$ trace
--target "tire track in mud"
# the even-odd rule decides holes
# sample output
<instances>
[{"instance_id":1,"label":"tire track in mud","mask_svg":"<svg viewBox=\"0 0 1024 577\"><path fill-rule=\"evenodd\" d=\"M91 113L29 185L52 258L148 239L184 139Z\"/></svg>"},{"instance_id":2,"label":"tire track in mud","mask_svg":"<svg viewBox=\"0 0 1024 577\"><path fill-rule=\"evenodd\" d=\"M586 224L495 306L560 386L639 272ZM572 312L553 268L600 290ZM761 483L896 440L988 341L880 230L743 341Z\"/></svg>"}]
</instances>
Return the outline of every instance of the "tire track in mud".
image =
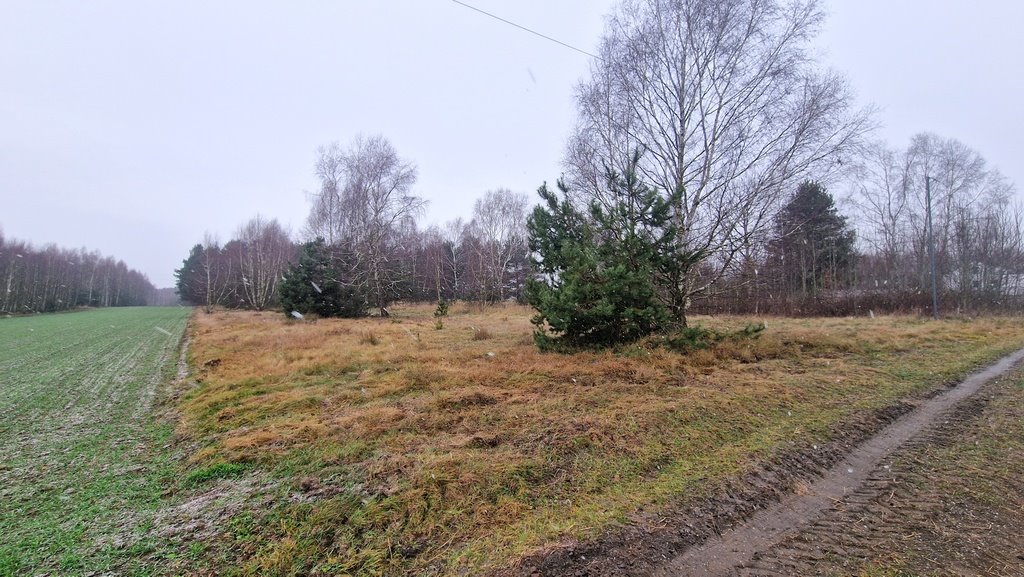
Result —
<instances>
[{"instance_id":1,"label":"tire track in mud","mask_svg":"<svg viewBox=\"0 0 1024 577\"><path fill-rule=\"evenodd\" d=\"M754 515L742 524L689 548L660 566L653 574L660 576L769 576L818 575L815 565L825 560L856 561L872 557L880 540L903 539L907 525L926 525L934 515L936 500L942 500L942 495L930 494L916 501L910 491L926 479L910 476L908 484L895 487L890 462L895 455L905 455L953 438L946 425L951 422L962 424L965 415L979 412L984 400L969 400L985 385L1006 373L1024 359L1024 348L969 376L954 388L928 400L857 447L819 479ZM979 555L994 555L985 551L1014 550L1010 547L981 547ZM885 524L890 520L900 520L900 525ZM991 559L992 563L1013 561ZM1005 575L1021 575L1020 570Z\"/></svg>"},{"instance_id":2,"label":"tire track in mud","mask_svg":"<svg viewBox=\"0 0 1024 577\"><path fill-rule=\"evenodd\" d=\"M976 431L990 401L990 397L970 399L961 404L939 424L910 441L892 455L891 463L876 469L859 489L836 505L824 516L798 533L787 537L766 551L759 553L733 573L741 577L786 577L802 575L855 575L862 564L879 561L884 565L889 558L903 559L917 555L922 558L914 561L930 574L1012 576L1024 575L1024 547L1020 542L1020 526L1024 519L1024 479L976 469L945 472L937 452L963 449L960 445ZM1000 507L979 506L942 482L952 475L961 487L980 481L993 481L1007 491ZM928 551L922 557L913 551Z\"/></svg>"}]
</instances>

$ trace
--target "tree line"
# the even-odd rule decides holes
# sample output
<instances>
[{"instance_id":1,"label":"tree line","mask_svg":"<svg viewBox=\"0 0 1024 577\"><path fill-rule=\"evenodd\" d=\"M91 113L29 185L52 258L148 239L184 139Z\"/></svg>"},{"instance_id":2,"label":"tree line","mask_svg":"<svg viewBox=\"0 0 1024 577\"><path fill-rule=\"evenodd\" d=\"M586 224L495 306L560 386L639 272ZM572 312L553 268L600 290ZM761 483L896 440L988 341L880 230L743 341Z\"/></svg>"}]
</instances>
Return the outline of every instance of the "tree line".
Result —
<instances>
[{"instance_id":1,"label":"tree line","mask_svg":"<svg viewBox=\"0 0 1024 577\"><path fill-rule=\"evenodd\" d=\"M915 136L905 149L895 149L883 143L871 143L851 165L846 181L851 189L845 206L850 217L841 216L835 208L814 211L814 204L790 202L775 218L774 238L750 246L739 266L701 307L709 311L786 313L790 314L864 314L884 311L921 312L932 307L932 270L929 246L933 247L936 285L941 308L947 312L1019 311L1024 303L1024 212L1013 185L974 149L955 139L924 133ZM929 195L932 233L929 238Z\"/></svg>"},{"instance_id":2,"label":"tree line","mask_svg":"<svg viewBox=\"0 0 1024 577\"><path fill-rule=\"evenodd\" d=\"M144 274L128 267L123 261L84 249L64 249L51 244L38 249L27 242L6 238L0 230L0 314L18 314L52 312L74 309L80 307L138 306L148 305L157 291Z\"/></svg>"},{"instance_id":3,"label":"tree line","mask_svg":"<svg viewBox=\"0 0 1024 577\"><path fill-rule=\"evenodd\" d=\"M416 180L416 166L400 157L390 142L380 135L356 138L345 149L336 143L319 148L314 168L321 187L311 195L311 209L299 243L276 221L257 216L237 230L233 238L222 246L210 235L194 246L176 274L176 288L183 301L211 310L217 306L261 310L272 307L331 316L388 315L391 304L397 300L463 300L490 303L519 298L530 271L525 228L529 196L504 189L488 190L474 205L471 220L455 219L441 226L419 227L417 221L427 203L411 192Z\"/></svg>"},{"instance_id":4,"label":"tree line","mask_svg":"<svg viewBox=\"0 0 1024 577\"><path fill-rule=\"evenodd\" d=\"M926 133L915 136L904 150L873 142L874 111L855 108L847 80L818 66L810 46L824 19L817 0L623 0L610 16L589 74L577 87L577 120L565 150L563 174L555 187L541 186L537 206L524 194L497 188L475 201L472 219L423 228L418 223L426 202L414 193L417 171L383 136L358 137L346 146L335 143L318 149L314 168L320 187L310 195L310 213L296 245L275 221L250 221L223 247L209 238L194 248L177 274L179 294L190 303L349 316L386 314L395 300L525 301L537 308L538 340L564 338L584 343L628 341L653 332L683 330L691 312L842 314L924 309L930 298L932 247L942 305L964 311L982 308L1019 308L1024 268L1021 213L1013 185L976 152L957 140ZM829 188L843 192L838 203Z\"/></svg>"}]
</instances>

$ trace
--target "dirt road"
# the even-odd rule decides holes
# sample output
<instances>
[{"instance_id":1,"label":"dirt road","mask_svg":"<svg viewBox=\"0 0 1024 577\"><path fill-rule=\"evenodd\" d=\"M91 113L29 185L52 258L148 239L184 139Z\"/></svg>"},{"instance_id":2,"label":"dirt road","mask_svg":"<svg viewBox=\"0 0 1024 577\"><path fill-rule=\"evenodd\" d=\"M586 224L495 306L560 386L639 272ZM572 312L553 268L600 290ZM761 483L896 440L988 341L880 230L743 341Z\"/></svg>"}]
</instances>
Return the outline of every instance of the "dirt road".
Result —
<instances>
[{"instance_id":1,"label":"dirt road","mask_svg":"<svg viewBox=\"0 0 1024 577\"><path fill-rule=\"evenodd\" d=\"M909 479L926 481L921 491L935 507L925 507L928 513L940 514L942 503L921 467L909 467L903 471L904 482L889 463L895 459L910 463L921 463L921 453L953 436L956 427L967 427L965 411L958 406L979 392L982 387L999 388L993 381L1007 373L1024 358L1024 351L1020 351L981 371L974 373L953 389L926 402L858 447L821 478L755 515L743 524L687 550L658 569L654 575L708 577L731 575L821 575L820 561L833 560L845 567L859 559L870 558L891 542L912 534L913 514L918 502L905 512L894 502L896 489L903 491ZM1007 552L1012 561L999 560L1011 564L1016 553ZM1019 566L1015 575L1024 574L1024 566ZM1000 552L981 557L1000 557ZM861 535L852 530L861 526ZM994 534L994 539L1007 536ZM887 504L878 499L890 499Z\"/></svg>"},{"instance_id":2,"label":"dirt road","mask_svg":"<svg viewBox=\"0 0 1024 577\"><path fill-rule=\"evenodd\" d=\"M856 491L839 501L812 524L755 555L731 574L744 576L855 575L873 576L978 575L1007 577L1024 575L1024 380L1024 371L985 387L980 394L959 405L936 424L885 459Z\"/></svg>"}]
</instances>

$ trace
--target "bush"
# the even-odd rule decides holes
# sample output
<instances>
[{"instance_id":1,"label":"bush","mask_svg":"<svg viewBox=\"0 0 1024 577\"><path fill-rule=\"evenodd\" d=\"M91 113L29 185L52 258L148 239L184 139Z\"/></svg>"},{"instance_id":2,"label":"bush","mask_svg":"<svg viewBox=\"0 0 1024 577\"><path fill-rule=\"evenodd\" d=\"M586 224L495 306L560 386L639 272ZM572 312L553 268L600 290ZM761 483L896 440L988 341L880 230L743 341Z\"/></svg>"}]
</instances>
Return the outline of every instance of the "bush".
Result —
<instances>
[{"instance_id":1,"label":"bush","mask_svg":"<svg viewBox=\"0 0 1024 577\"><path fill-rule=\"evenodd\" d=\"M661 342L665 347L679 352L686 353L710 348L720 343L727 342L741 342L745 340L758 338L765 329L765 324L748 324L742 329L732 332L723 332L698 326L685 327L664 336Z\"/></svg>"}]
</instances>

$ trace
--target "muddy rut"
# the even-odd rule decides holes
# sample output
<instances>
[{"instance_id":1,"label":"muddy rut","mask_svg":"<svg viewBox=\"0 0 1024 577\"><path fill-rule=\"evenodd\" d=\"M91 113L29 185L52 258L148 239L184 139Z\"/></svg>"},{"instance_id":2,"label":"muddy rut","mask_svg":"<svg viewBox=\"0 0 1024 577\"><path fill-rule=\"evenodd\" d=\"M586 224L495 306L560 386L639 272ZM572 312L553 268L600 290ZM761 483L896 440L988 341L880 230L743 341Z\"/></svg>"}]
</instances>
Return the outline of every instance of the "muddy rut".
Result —
<instances>
[{"instance_id":1,"label":"muddy rut","mask_svg":"<svg viewBox=\"0 0 1024 577\"><path fill-rule=\"evenodd\" d=\"M759 552L735 572L742 577L886 575L1021 577L1024 573L1024 544L1019 540L1024 521L1024 442L1024 388L999 384L986 388L942 417L941 423L913 438L876 469L864 484L808 527L783 539L766 551Z\"/></svg>"},{"instance_id":2,"label":"muddy rut","mask_svg":"<svg viewBox=\"0 0 1024 577\"><path fill-rule=\"evenodd\" d=\"M928 430L945 414L976 393L983 385L1004 374L1024 359L1023 349L968 377L956 387L925 402L856 448L823 476L798 494L790 494L777 503L757 513L742 524L689 549L658 567L653 574L660 576L678 576L707 577L733 575L788 575L793 568L783 561L778 551L766 558L764 553L805 528L811 527L824 540L829 535L842 533L850 527L843 519L834 527L826 520L816 525L837 502L863 500L872 493L881 478L886 477L883 461L897 449ZM803 543L813 541L804 538Z\"/></svg>"}]
</instances>

